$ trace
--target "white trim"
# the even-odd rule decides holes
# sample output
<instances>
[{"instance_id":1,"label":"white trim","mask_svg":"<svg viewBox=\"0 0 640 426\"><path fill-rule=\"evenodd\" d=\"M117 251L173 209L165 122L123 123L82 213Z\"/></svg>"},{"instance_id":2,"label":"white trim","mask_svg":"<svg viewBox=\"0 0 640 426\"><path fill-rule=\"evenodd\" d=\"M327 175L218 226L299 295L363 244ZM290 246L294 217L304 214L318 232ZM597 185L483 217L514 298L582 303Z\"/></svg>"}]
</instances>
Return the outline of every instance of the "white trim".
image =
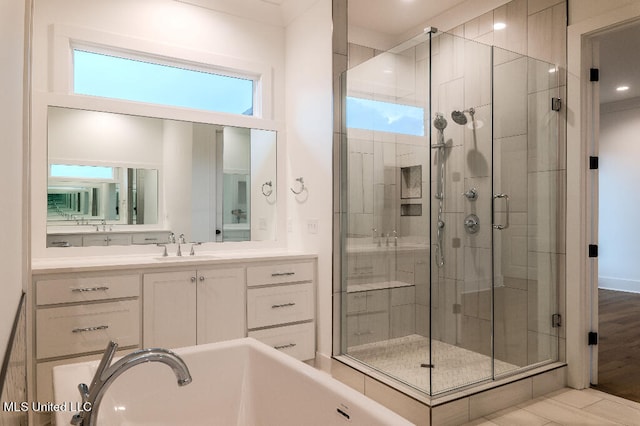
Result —
<instances>
[{"instance_id":1,"label":"white trim","mask_svg":"<svg viewBox=\"0 0 640 426\"><path fill-rule=\"evenodd\" d=\"M47 106L53 106L141 116L145 117L176 120L228 126L251 128L262 130L269 130L284 131L284 123L269 119L221 112L215 112L179 107L167 106L122 100L88 96L62 93L52 93L34 92L34 108L44 108L45 116Z\"/></svg>"},{"instance_id":2,"label":"white trim","mask_svg":"<svg viewBox=\"0 0 640 426\"><path fill-rule=\"evenodd\" d=\"M126 57L151 58L156 62L169 65L188 64L192 69L223 70L227 75L244 76L255 81L254 90L254 117L273 118L273 71L270 65L183 47L158 43L147 40L72 26L54 24L52 30L53 45L50 58L50 83L49 92L73 94L73 48L84 48L99 53L117 52Z\"/></svg>"},{"instance_id":3,"label":"white trim","mask_svg":"<svg viewBox=\"0 0 640 426\"><path fill-rule=\"evenodd\" d=\"M567 92L567 216L566 220L567 228L567 300L572 302L567 304L567 344L568 386L580 389L588 387L590 374L589 351L586 341L586 336L590 328L590 308L594 302L590 296L590 283L594 282L593 272L589 267L591 261L587 256L587 212L593 211L587 200L587 160L588 134L591 124L588 115L589 102L587 98L589 81L588 70L591 59L590 37L602 29L636 19L640 16L640 4L635 3L569 26L567 33L568 69Z\"/></svg>"},{"instance_id":4,"label":"white trim","mask_svg":"<svg viewBox=\"0 0 640 426\"><path fill-rule=\"evenodd\" d=\"M602 277L602 276L598 278L598 288L619 291L634 293L640 293L640 280L632 280L620 278L610 277Z\"/></svg>"}]
</instances>

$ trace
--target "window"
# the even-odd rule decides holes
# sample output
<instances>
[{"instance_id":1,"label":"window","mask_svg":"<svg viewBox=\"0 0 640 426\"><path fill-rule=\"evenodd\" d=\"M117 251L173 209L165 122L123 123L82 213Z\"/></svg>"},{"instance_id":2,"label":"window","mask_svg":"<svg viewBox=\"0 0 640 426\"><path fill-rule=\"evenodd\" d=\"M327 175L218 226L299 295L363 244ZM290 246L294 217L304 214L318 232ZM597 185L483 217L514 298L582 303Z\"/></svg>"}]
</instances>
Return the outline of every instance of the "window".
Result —
<instances>
[{"instance_id":1,"label":"window","mask_svg":"<svg viewBox=\"0 0 640 426\"><path fill-rule=\"evenodd\" d=\"M79 94L165 105L247 115L253 115L254 89L254 80L171 66L73 49L74 68L73 79L74 93Z\"/></svg>"},{"instance_id":2,"label":"window","mask_svg":"<svg viewBox=\"0 0 640 426\"><path fill-rule=\"evenodd\" d=\"M51 164L50 169L50 176L60 178L72 178L95 179L107 179L111 180L114 179L114 169L111 167L94 166L74 165L69 165Z\"/></svg>"},{"instance_id":3,"label":"window","mask_svg":"<svg viewBox=\"0 0 640 426\"><path fill-rule=\"evenodd\" d=\"M419 136L424 136L424 109L420 107L387 102L369 100L363 98L347 97L346 102L347 113L346 118L346 124L348 128L354 128L395 133Z\"/></svg>"}]
</instances>

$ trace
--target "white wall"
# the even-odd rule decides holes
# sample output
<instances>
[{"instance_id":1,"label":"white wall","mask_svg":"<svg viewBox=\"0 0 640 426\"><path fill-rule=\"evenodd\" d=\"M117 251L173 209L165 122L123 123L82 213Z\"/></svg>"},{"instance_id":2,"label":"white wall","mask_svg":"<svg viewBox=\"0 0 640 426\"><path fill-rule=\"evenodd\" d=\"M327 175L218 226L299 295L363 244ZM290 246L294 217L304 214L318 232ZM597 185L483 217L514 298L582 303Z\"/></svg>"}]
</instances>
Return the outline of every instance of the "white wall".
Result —
<instances>
[{"instance_id":1,"label":"white wall","mask_svg":"<svg viewBox=\"0 0 640 426\"><path fill-rule=\"evenodd\" d=\"M637 138L640 133L640 101L636 98L635 107L617 108L615 104L607 104L601 108L600 125L599 200L599 287L640 292L640 271L637 267L637 263L640 258L640 228L636 226L640 209L640 197L638 187L640 180L640 169L637 165L640 154L640 145Z\"/></svg>"},{"instance_id":2,"label":"white wall","mask_svg":"<svg viewBox=\"0 0 640 426\"><path fill-rule=\"evenodd\" d=\"M591 19L600 17L610 12L615 9L621 8L637 2L637 0L609 0L605 1L599 0L574 0L568 2L569 25L573 25Z\"/></svg>"},{"instance_id":3,"label":"white wall","mask_svg":"<svg viewBox=\"0 0 640 426\"><path fill-rule=\"evenodd\" d=\"M5 354L8 340L26 275L24 271L28 257L28 244L23 238L23 216L29 211L24 204L23 153L25 138L23 127L24 100L23 93L24 88L25 30L25 1L0 0L0 65L0 120L0 180L5 186L4 193L13 201L0 204L0 241L2 241L2 252L0 256L0 269L2 273L0 284L0 366Z\"/></svg>"},{"instance_id":4,"label":"white wall","mask_svg":"<svg viewBox=\"0 0 640 426\"><path fill-rule=\"evenodd\" d=\"M276 204L278 197L277 191L276 166L277 157L276 148L276 133L259 130L251 130L251 236L252 240L269 240L275 238L277 234L277 216ZM267 182L272 182L272 186L262 186ZM268 193L271 189L272 193L268 197L263 194Z\"/></svg>"},{"instance_id":5,"label":"white wall","mask_svg":"<svg viewBox=\"0 0 640 426\"><path fill-rule=\"evenodd\" d=\"M192 153L193 127L192 123L170 120L163 120L163 150L164 158L162 183L165 190L163 211L165 227L175 233L176 238L181 234L185 235L186 241L193 241L192 234L192 193L191 189L192 179Z\"/></svg>"},{"instance_id":6,"label":"white wall","mask_svg":"<svg viewBox=\"0 0 640 426\"><path fill-rule=\"evenodd\" d=\"M162 120L135 116L58 108L51 108L49 112L48 133L49 142L48 151L49 158L58 161L70 160L82 164L94 164L98 162L113 165L121 165L128 166L143 165L148 168L152 167L157 168L162 165L162 135L163 129Z\"/></svg>"},{"instance_id":7,"label":"white wall","mask_svg":"<svg viewBox=\"0 0 640 426\"><path fill-rule=\"evenodd\" d=\"M287 83L286 98L286 119L288 156L287 204L288 220L292 223L288 239L290 248L318 254L318 351L329 356L332 350L332 191L332 119L332 2L328 0L318 0L314 5L290 24L286 30ZM308 190L295 197L288 188L294 186L296 177L303 177ZM317 234L310 234L307 230L308 220L318 220ZM279 203L286 197L280 196Z\"/></svg>"}]
</instances>

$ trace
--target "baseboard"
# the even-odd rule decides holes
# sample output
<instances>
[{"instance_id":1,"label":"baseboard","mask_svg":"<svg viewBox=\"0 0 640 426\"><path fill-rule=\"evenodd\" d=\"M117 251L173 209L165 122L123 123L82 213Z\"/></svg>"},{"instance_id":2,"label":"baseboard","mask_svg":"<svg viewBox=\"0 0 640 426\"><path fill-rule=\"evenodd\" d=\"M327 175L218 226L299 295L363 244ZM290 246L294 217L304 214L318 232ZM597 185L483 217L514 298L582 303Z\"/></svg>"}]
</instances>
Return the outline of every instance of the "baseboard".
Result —
<instances>
[{"instance_id":1,"label":"baseboard","mask_svg":"<svg viewBox=\"0 0 640 426\"><path fill-rule=\"evenodd\" d=\"M640 281L634 280L623 279L610 277L604 277L600 276L602 277L598 277L598 288L610 290L622 291L625 292L640 293Z\"/></svg>"}]
</instances>

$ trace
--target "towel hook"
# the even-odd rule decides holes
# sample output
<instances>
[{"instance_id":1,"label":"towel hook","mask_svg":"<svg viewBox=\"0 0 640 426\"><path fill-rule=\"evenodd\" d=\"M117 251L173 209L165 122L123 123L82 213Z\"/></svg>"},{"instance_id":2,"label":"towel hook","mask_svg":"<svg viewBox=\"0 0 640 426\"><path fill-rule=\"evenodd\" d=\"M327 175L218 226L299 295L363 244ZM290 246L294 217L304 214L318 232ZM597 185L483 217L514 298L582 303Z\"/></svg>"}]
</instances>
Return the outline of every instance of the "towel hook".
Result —
<instances>
[{"instance_id":1,"label":"towel hook","mask_svg":"<svg viewBox=\"0 0 640 426\"><path fill-rule=\"evenodd\" d=\"M300 177L296 179L297 180L295 181L300 183L300 190L298 191L296 191L292 188L289 189L295 194L298 195L302 193L306 188L304 182L303 177Z\"/></svg>"},{"instance_id":2,"label":"towel hook","mask_svg":"<svg viewBox=\"0 0 640 426\"><path fill-rule=\"evenodd\" d=\"M272 193L273 192L272 181L268 181L262 184L262 192L265 197L269 197ZM265 192L265 186L268 186L268 188Z\"/></svg>"}]
</instances>

